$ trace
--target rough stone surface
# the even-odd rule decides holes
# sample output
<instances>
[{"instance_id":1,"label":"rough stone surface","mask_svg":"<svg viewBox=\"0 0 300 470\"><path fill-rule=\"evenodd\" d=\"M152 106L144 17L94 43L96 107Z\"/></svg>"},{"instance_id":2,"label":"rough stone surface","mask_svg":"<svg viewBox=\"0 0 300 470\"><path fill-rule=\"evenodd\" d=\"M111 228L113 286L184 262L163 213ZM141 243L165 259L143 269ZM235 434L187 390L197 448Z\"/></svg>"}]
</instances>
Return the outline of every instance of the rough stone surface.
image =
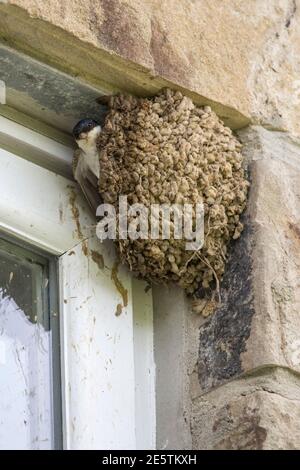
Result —
<instances>
[{"instance_id":1,"label":"rough stone surface","mask_svg":"<svg viewBox=\"0 0 300 470\"><path fill-rule=\"evenodd\" d=\"M287 371L274 368L249 378L241 379L217 389L193 401L193 417L191 423L194 449L235 450L286 449L299 449L300 437L300 385L299 378Z\"/></svg>"},{"instance_id":2,"label":"rough stone surface","mask_svg":"<svg viewBox=\"0 0 300 470\"><path fill-rule=\"evenodd\" d=\"M255 232L255 244L252 252L253 266L253 287L255 314L252 320L251 333L246 345L245 352L241 354L242 370L250 370L268 364L274 364L286 366L300 372L300 318L299 314L300 306L299 272L300 266L300 239L299 235L300 221L300 143L283 133L272 132L259 128L255 128L252 135L247 132L248 138L255 142L254 149L248 141L247 149L256 160L252 165L252 194L249 208ZM258 153L256 148L258 141L262 147Z\"/></svg>"},{"instance_id":3,"label":"rough stone surface","mask_svg":"<svg viewBox=\"0 0 300 470\"><path fill-rule=\"evenodd\" d=\"M244 144L244 152L250 168L251 186L244 235L232 245L228 267L221 288L222 305L208 318L202 318L190 312L187 317L186 364L190 381L191 415L191 428L194 449L298 449L300 445L300 428L299 424L300 402L300 319L299 315L300 307L299 271L300 267L300 148L298 140L285 133L271 131L255 126L238 133Z\"/></svg>"},{"instance_id":4,"label":"rough stone surface","mask_svg":"<svg viewBox=\"0 0 300 470\"><path fill-rule=\"evenodd\" d=\"M300 372L300 292L299 288L300 246L300 147L298 142L285 134L254 127L250 130L243 131L240 136L245 143L245 154L250 163L252 181L246 219L246 229L242 238L232 244L230 257L221 290L221 304L200 328L198 375L201 393L242 374L269 365L280 365Z\"/></svg>"},{"instance_id":5,"label":"rough stone surface","mask_svg":"<svg viewBox=\"0 0 300 470\"><path fill-rule=\"evenodd\" d=\"M185 0L146 0L76 0L71 2L28 0L7 0L6 4L1 4L0 37L9 43L14 44L32 54L110 89L109 82L118 88L125 84L128 90L144 93L157 91L165 80L190 91L199 104L204 104L207 99L215 103L214 110L235 127L245 125L247 118L278 128L287 128L295 133L300 133L300 89L299 80L300 28L300 0L275 0L263 2L259 0L225 2Z\"/></svg>"},{"instance_id":6,"label":"rough stone surface","mask_svg":"<svg viewBox=\"0 0 300 470\"><path fill-rule=\"evenodd\" d=\"M251 224L248 219L242 238L232 243L230 255L221 287L221 305L216 311L200 329L198 371L199 381L203 390L208 389L234 377L242 372L241 355L246 349L246 344L251 332L252 318L255 312L254 307L251 251L253 247L253 237Z\"/></svg>"}]
</instances>

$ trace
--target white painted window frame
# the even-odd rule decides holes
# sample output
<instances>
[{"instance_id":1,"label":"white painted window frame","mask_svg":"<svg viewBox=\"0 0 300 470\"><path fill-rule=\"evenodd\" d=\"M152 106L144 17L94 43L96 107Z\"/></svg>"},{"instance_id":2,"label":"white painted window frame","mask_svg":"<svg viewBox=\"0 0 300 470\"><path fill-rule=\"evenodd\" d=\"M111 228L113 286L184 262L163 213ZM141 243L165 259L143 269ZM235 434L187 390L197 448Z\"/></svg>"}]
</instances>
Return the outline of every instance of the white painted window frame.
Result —
<instances>
[{"instance_id":1,"label":"white painted window frame","mask_svg":"<svg viewBox=\"0 0 300 470\"><path fill-rule=\"evenodd\" d=\"M119 316L115 315L116 305L124 301L110 276L115 259L112 242L102 244L95 238L95 220L76 185L70 178L70 168L73 150L10 120L0 116L0 230L12 235L59 257L62 388L64 449L155 449L155 369L153 355L153 313L151 292L145 293L145 283L134 280L124 267L119 269L118 277L128 293L128 304ZM96 262L95 252L102 254L105 265L103 269Z\"/></svg>"}]
</instances>

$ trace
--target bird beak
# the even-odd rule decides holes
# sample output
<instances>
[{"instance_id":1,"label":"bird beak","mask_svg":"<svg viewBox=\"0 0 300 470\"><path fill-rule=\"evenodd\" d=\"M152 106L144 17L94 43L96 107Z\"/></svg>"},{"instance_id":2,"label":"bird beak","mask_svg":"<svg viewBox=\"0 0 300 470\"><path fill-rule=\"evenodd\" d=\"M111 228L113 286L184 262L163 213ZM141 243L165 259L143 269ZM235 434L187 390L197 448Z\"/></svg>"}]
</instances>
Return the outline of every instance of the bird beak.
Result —
<instances>
[{"instance_id":1,"label":"bird beak","mask_svg":"<svg viewBox=\"0 0 300 470\"><path fill-rule=\"evenodd\" d=\"M87 133L83 132L81 134L80 132L79 138L80 140L85 139L86 139L87 135Z\"/></svg>"}]
</instances>

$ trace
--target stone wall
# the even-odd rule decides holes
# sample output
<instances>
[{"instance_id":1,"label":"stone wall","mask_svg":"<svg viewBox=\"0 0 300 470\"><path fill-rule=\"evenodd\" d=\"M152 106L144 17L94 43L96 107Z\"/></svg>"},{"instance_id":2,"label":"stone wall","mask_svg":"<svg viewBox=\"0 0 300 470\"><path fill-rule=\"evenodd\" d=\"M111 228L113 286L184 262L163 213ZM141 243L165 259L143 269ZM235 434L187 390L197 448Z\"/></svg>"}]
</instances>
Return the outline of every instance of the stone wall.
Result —
<instances>
[{"instance_id":1,"label":"stone wall","mask_svg":"<svg viewBox=\"0 0 300 470\"><path fill-rule=\"evenodd\" d=\"M212 0L47 0L1 0L0 5L0 42L38 59L109 93L121 90L141 95L151 95L165 85L180 89L199 104L210 104L228 125L239 130L240 137L244 142L252 183L248 208L245 218L246 229L241 239L233 243L228 267L221 289L222 304L210 318L204 319L190 311L184 298L177 298L173 326L172 311L166 311L165 299L170 298L170 292L163 290L156 292L156 316L155 323L157 344L166 342L167 352L157 356L158 380L164 390L158 401L158 447L208 449L294 449L300 447L300 199L300 114L300 0L294 0ZM169 370L168 381L160 371ZM176 375L172 375L172 360Z\"/></svg>"},{"instance_id":2,"label":"stone wall","mask_svg":"<svg viewBox=\"0 0 300 470\"><path fill-rule=\"evenodd\" d=\"M186 353L190 368L191 420L193 447L203 449L296 449L300 447L299 401L300 385L300 218L300 142L286 134L255 126L240 132L249 166L250 175L252 182L248 207L245 217L245 231L240 239L232 243L231 251L221 290L222 304L208 320L201 320L191 313L188 315L189 331L197 331L198 338L197 347L191 341Z\"/></svg>"},{"instance_id":3,"label":"stone wall","mask_svg":"<svg viewBox=\"0 0 300 470\"><path fill-rule=\"evenodd\" d=\"M189 443L192 449L299 449L300 445L300 274L300 141L287 133L267 130L260 126L251 126L239 132L239 137L244 143L244 153L248 163L251 185L248 208L244 216L245 230L241 238L232 242L227 268L221 287L221 304L209 318L202 318L187 307L182 307L181 318L175 307L176 321L173 327L177 332L176 342L168 346L168 354L159 361L167 361L169 371L171 355L176 368L178 353L184 366L184 380L188 382L188 390L180 384L181 396L175 396L174 387L166 383L165 394L177 399L177 409L182 409L189 425L181 428L183 432L182 442ZM173 444L170 430L158 427L159 445L167 443L170 449ZM169 423L172 419L172 411L168 412ZM173 311L168 313L171 323Z\"/></svg>"},{"instance_id":4,"label":"stone wall","mask_svg":"<svg viewBox=\"0 0 300 470\"><path fill-rule=\"evenodd\" d=\"M110 91L123 89L140 94L152 93L165 85L182 88L198 103L210 103L217 112L231 127L243 127L250 121L278 129L288 129L294 133L300 133L300 84L299 80L300 30L300 0L225 0L104 0L49 0L45 2L38 0L6 0L0 3L0 39L46 62Z\"/></svg>"},{"instance_id":5,"label":"stone wall","mask_svg":"<svg viewBox=\"0 0 300 470\"><path fill-rule=\"evenodd\" d=\"M186 448L201 449L300 449L300 443L300 255L300 141L287 133L267 130L260 126L251 126L239 132L239 137L244 143L244 152L248 165L251 184L248 208L244 216L245 229L241 238L232 242L227 268L221 286L221 304L213 314L207 318L196 315L185 301L183 294L169 288L157 288L155 305L155 344L164 344L164 348L157 348L156 358L161 397L157 404L157 426L158 448L180 448L180 444ZM166 300L172 298L171 306Z\"/></svg>"}]
</instances>

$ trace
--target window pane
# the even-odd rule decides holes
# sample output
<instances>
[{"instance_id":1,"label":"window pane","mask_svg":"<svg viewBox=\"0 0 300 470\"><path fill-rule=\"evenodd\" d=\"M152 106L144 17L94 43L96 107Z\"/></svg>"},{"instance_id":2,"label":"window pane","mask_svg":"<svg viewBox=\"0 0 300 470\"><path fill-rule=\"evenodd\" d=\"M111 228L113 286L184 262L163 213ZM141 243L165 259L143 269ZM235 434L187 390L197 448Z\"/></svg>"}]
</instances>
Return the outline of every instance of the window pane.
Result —
<instances>
[{"instance_id":1,"label":"window pane","mask_svg":"<svg viewBox=\"0 0 300 470\"><path fill-rule=\"evenodd\" d=\"M50 301L51 289L56 288L49 274L49 259L43 257L0 238L0 449L50 449L54 447L54 413L52 399L53 394L52 353L52 333L50 327Z\"/></svg>"}]
</instances>

